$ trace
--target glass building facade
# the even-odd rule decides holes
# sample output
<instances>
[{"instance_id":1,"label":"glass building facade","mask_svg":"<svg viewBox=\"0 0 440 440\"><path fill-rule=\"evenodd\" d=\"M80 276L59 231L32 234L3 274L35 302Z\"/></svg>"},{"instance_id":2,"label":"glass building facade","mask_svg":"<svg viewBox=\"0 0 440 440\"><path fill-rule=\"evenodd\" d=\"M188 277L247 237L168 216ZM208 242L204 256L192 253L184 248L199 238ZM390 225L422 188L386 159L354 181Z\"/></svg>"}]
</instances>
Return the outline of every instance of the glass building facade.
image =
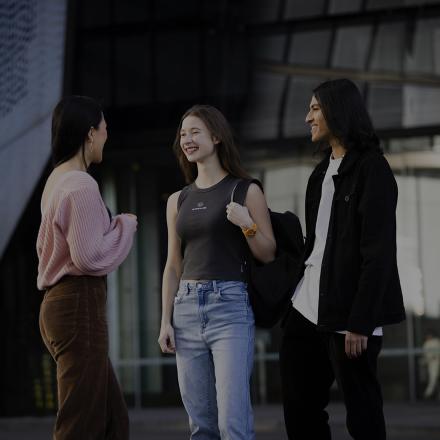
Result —
<instances>
[{"instance_id":1,"label":"glass building facade","mask_svg":"<svg viewBox=\"0 0 440 440\"><path fill-rule=\"evenodd\" d=\"M230 120L240 140L243 160L253 175L263 181L269 205L273 210L294 210L304 224L304 199L306 182L317 159L304 121L313 88L326 79L346 77L355 81L362 92L399 186L398 225L398 259L408 316L406 323L386 328L380 373L386 399L419 399L423 384L419 377L419 350L427 327L440 328L440 276L437 266L440 259L440 236L436 231L440 216L440 1L330 0L219 1L97 0L93 2L81 0L68 2L64 64L64 94L84 94L98 98L104 105L109 134L103 165L91 171L99 182L107 205L114 212L136 212L139 226L133 250L121 268L109 276L108 311L111 355L130 406L139 407L180 403L174 358L161 355L157 341L160 322L161 278L166 256L167 237L165 215L166 198L185 184L171 151L179 116L194 103L208 103L218 106ZM35 189L5 249L0 264L5 355L11 361L2 366L1 414L49 412L54 410L54 365L42 344L38 332L38 308L42 295L35 288L36 262L34 243L39 222L39 197L49 168L34 183ZM252 390L254 402L280 402L280 388L277 358L280 329L258 330Z\"/></svg>"}]
</instances>

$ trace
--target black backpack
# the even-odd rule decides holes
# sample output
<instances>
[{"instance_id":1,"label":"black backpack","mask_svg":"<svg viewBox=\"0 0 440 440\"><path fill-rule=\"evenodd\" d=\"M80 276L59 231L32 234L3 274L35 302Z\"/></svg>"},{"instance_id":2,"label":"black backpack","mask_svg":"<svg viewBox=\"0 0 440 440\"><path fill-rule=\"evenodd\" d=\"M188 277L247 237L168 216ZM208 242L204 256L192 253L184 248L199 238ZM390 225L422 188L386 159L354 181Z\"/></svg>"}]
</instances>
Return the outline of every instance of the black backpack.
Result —
<instances>
[{"instance_id":1,"label":"black backpack","mask_svg":"<svg viewBox=\"0 0 440 440\"><path fill-rule=\"evenodd\" d=\"M293 292L299 280L304 250L304 240L301 225L297 216L289 211L280 213L269 210L273 230L277 246L276 256L273 262L265 264L258 262L249 251L246 263L247 271L248 292L255 318L255 324L260 327L267 328L273 327L288 310ZM257 183L263 191L261 183L257 180L241 180L235 187L231 196L231 200L242 205L244 204L248 188L251 183Z\"/></svg>"}]
</instances>

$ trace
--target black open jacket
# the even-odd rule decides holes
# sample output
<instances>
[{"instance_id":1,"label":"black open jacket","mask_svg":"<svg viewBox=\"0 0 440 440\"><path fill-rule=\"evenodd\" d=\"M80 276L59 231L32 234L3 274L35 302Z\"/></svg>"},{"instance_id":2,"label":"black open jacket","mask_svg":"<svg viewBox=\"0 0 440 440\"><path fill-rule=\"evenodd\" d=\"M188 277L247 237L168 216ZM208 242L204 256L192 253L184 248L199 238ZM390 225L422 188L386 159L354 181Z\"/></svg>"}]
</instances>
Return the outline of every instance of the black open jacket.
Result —
<instances>
[{"instance_id":1,"label":"black open jacket","mask_svg":"<svg viewBox=\"0 0 440 440\"><path fill-rule=\"evenodd\" d=\"M375 327L399 322L405 319L405 314L396 258L396 224L397 184L388 163L380 151L371 151L361 152L353 150L347 152L334 178L335 190L331 211L328 233L322 264L319 294L318 329L322 331L346 330L365 335L371 335ZM309 179L306 195L306 235L304 263L312 252L315 238L315 230L323 180L328 166L330 153L329 152L313 171Z\"/></svg>"}]
</instances>

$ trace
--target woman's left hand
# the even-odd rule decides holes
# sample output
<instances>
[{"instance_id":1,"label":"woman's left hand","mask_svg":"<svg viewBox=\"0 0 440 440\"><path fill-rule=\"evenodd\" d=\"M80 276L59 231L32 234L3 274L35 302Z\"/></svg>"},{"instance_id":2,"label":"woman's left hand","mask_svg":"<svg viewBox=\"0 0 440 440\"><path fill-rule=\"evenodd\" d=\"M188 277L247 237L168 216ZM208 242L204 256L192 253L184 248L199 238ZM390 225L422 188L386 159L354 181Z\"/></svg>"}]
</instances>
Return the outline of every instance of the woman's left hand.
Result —
<instances>
[{"instance_id":1,"label":"woman's left hand","mask_svg":"<svg viewBox=\"0 0 440 440\"><path fill-rule=\"evenodd\" d=\"M230 202L226 207L227 219L234 224L242 228L247 227L251 227L254 222L253 221L246 206L243 206L235 202Z\"/></svg>"}]
</instances>

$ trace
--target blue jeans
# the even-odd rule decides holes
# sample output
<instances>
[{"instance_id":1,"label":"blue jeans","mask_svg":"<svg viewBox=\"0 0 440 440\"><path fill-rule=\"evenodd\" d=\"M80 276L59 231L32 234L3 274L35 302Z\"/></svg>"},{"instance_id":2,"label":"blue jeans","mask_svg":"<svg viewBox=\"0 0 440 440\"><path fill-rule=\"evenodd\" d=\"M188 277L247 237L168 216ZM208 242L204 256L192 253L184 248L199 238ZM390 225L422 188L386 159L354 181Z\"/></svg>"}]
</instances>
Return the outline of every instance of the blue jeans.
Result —
<instances>
[{"instance_id":1,"label":"blue jeans","mask_svg":"<svg viewBox=\"0 0 440 440\"><path fill-rule=\"evenodd\" d=\"M186 281L182 280L174 302L173 323L175 334L177 367L179 384L182 399L190 420L191 440L254 440L253 415L250 398L250 377L253 364L254 342L254 317L249 301L245 283L238 281Z\"/></svg>"}]
</instances>

